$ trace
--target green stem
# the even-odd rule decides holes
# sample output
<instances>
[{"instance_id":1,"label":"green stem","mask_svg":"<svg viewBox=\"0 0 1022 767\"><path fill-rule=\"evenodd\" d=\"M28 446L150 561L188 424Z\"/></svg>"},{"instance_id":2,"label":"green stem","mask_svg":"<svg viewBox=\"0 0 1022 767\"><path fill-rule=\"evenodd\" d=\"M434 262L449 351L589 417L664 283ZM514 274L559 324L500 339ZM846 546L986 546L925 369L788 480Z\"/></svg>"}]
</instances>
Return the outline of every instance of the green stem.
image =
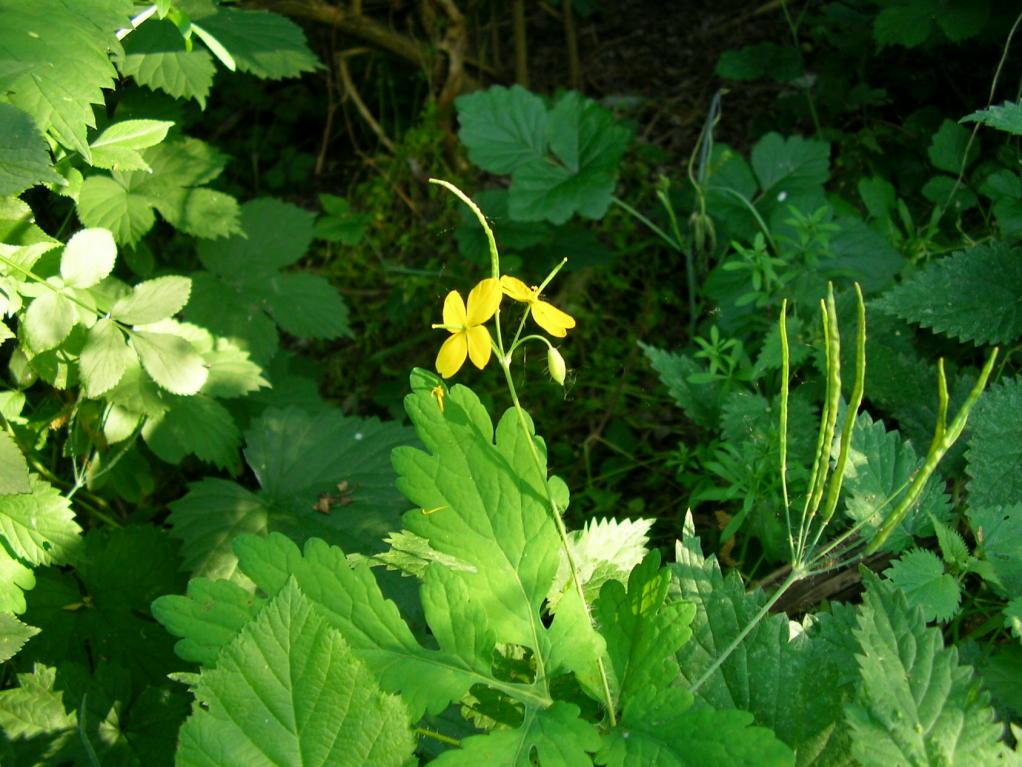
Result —
<instances>
[{"instance_id":1,"label":"green stem","mask_svg":"<svg viewBox=\"0 0 1022 767\"><path fill-rule=\"evenodd\" d=\"M669 245L673 249L682 253L682 247L680 241L677 241L661 228L629 204L616 197L612 197L612 202L622 208L627 212L646 226Z\"/></svg>"}]
</instances>

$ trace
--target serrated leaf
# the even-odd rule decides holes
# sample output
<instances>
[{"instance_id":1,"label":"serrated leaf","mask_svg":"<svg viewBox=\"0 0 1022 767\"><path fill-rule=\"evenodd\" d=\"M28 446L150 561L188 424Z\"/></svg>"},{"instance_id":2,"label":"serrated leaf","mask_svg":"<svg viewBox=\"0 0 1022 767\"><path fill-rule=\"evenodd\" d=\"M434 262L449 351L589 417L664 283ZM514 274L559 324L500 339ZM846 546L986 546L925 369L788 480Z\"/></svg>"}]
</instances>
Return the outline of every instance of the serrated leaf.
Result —
<instances>
[{"instance_id":1,"label":"serrated leaf","mask_svg":"<svg viewBox=\"0 0 1022 767\"><path fill-rule=\"evenodd\" d=\"M26 642L32 637L39 633L40 629L23 623L10 613L4 612L0 614L0 662L6 662L19 652Z\"/></svg>"},{"instance_id":2,"label":"serrated leaf","mask_svg":"<svg viewBox=\"0 0 1022 767\"><path fill-rule=\"evenodd\" d=\"M189 453L222 469L234 469L238 461L238 448L240 444L240 433L230 412L213 398L201 393L193 396L174 398L166 412L147 418L141 433L148 447L161 459L172 464L179 464Z\"/></svg>"},{"instance_id":3,"label":"serrated leaf","mask_svg":"<svg viewBox=\"0 0 1022 767\"><path fill-rule=\"evenodd\" d=\"M594 726L580 718L578 706L557 700L550 708L536 711L529 711L519 727L508 730L497 730L485 735L474 735L462 740L460 749L446 751L430 763L439 767L475 767L484 764L506 767L529 767L533 763L531 756L534 748L543 767L589 767L592 763L587 753L596 750L600 744L600 738Z\"/></svg>"},{"instance_id":4,"label":"serrated leaf","mask_svg":"<svg viewBox=\"0 0 1022 767\"><path fill-rule=\"evenodd\" d=\"M68 500L53 486L33 475L30 479L30 490L26 493L0 496L0 532L9 551L24 561L33 564L65 564L79 544L81 529L76 523Z\"/></svg>"},{"instance_id":5,"label":"serrated leaf","mask_svg":"<svg viewBox=\"0 0 1022 767\"><path fill-rule=\"evenodd\" d=\"M910 607L920 608L926 621L948 621L957 611L961 597L961 593L958 582L950 575L946 573L942 562L934 553L924 549L915 549L904 554L892 563L891 567L884 573L904 594Z\"/></svg>"},{"instance_id":6,"label":"serrated leaf","mask_svg":"<svg viewBox=\"0 0 1022 767\"><path fill-rule=\"evenodd\" d=\"M34 571L10 555L6 549L0 549L0 611L20 614L26 611L26 601L24 592L31 590L37 585Z\"/></svg>"},{"instance_id":7,"label":"serrated leaf","mask_svg":"<svg viewBox=\"0 0 1022 767\"><path fill-rule=\"evenodd\" d=\"M797 135L785 138L776 133L769 133L759 140L753 148L750 155L751 166L757 178L764 197L774 197L782 192L786 192L786 201L798 193L821 186L829 177L829 144L821 141L803 139Z\"/></svg>"},{"instance_id":8,"label":"serrated leaf","mask_svg":"<svg viewBox=\"0 0 1022 767\"><path fill-rule=\"evenodd\" d=\"M89 329L86 341L79 358L80 373L87 396L96 398L117 385L127 368L136 357L132 349L128 347L124 334L113 320L104 318L99 320Z\"/></svg>"},{"instance_id":9,"label":"serrated leaf","mask_svg":"<svg viewBox=\"0 0 1022 767\"><path fill-rule=\"evenodd\" d=\"M247 10L219 7L216 14L202 20L203 28L214 35L219 43L229 51L239 70L267 79L279 79L292 77L321 68L320 62L308 46L301 28L285 16L258 10Z\"/></svg>"},{"instance_id":10,"label":"serrated leaf","mask_svg":"<svg viewBox=\"0 0 1022 767\"><path fill-rule=\"evenodd\" d=\"M944 649L940 631L926 627L918 610L910 609L901 592L868 573L864 573L867 589L854 633L860 649L857 659L862 683L854 701L845 706L845 716L852 733L852 753L863 767L899 764L931 764L941 759L948 763L983 765L997 763L1003 744L998 743L1002 729L994 720L994 710L988 707L989 695L981 691L970 667L959 665L956 648Z\"/></svg>"},{"instance_id":11,"label":"serrated leaf","mask_svg":"<svg viewBox=\"0 0 1022 767\"><path fill-rule=\"evenodd\" d=\"M980 147L977 141L970 144L970 132L951 120L944 120L937 132L933 136L928 152L931 161L936 168L947 172L956 174L973 162L979 155ZM966 148L969 152L966 157Z\"/></svg>"},{"instance_id":12,"label":"serrated leaf","mask_svg":"<svg viewBox=\"0 0 1022 767\"><path fill-rule=\"evenodd\" d=\"M968 442L966 472L970 478L968 486L970 506L977 507L1015 504L1022 500L1022 474L1017 470L1022 462L1022 376L1001 381L982 394L970 418L970 436Z\"/></svg>"},{"instance_id":13,"label":"serrated leaf","mask_svg":"<svg viewBox=\"0 0 1022 767\"><path fill-rule=\"evenodd\" d=\"M336 290L321 276L303 272L275 274L257 293L262 295L274 319L282 330L301 338L333 338L352 334L348 321L348 308Z\"/></svg>"},{"instance_id":14,"label":"serrated leaf","mask_svg":"<svg viewBox=\"0 0 1022 767\"><path fill-rule=\"evenodd\" d=\"M113 268L116 258L116 245L110 231L100 228L79 230L68 241L60 262L60 274L66 285L76 288L86 288L91 287L109 275Z\"/></svg>"},{"instance_id":15,"label":"serrated leaf","mask_svg":"<svg viewBox=\"0 0 1022 767\"><path fill-rule=\"evenodd\" d=\"M416 749L408 715L398 698L382 693L368 669L354 656L341 634L322 618L293 582L289 583L223 651L215 668L203 672L194 692L202 704L182 726L176 764L196 767L315 764L360 767L367 764L401 767Z\"/></svg>"},{"instance_id":16,"label":"serrated leaf","mask_svg":"<svg viewBox=\"0 0 1022 767\"><path fill-rule=\"evenodd\" d=\"M224 338L249 354L254 361L260 364L267 364L273 359L279 344L279 335L274 321L269 317L256 294L242 291L239 287L210 272L198 271L191 274L192 292L184 314L188 321L205 328L218 337Z\"/></svg>"},{"instance_id":17,"label":"serrated leaf","mask_svg":"<svg viewBox=\"0 0 1022 767\"><path fill-rule=\"evenodd\" d=\"M693 359L683 354L673 353L651 346L639 341L640 346L674 401L694 422L706 428L717 428L720 416L720 387L718 383L694 384L689 380L691 376L703 370Z\"/></svg>"},{"instance_id":18,"label":"serrated leaf","mask_svg":"<svg viewBox=\"0 0 1022 767\"><path fill-rule=\"evenodd\" d=\"M35 185L45 183L63 183L63 178L53 170L50 156L45 139L39 132L31 117L20 109L9 104L0 104L0 196L14 196Z\"/></svg>"},{"instance_id":19,"label":"serrated leaf","mask_svg":"<svg viewBox=\"0 0 1022 767\"><path fill-rule=\"evenodd\" d=\"M209 376L203 387L203 393L219 399L241 397L270 385L264 376L262 368L250 359L249 354L230 341L222 338L216 338L213 347L209 351L203 350L202 355L209 367Z\"/></svg>"},{"instance_id":20,"label":"serrated leaf","mask_svg":"<svg viewBox=\"0 0 1022 767\"><path fill-rule=\"evenodd\" d=\"M129 341L145 370L159 386L174 394L189 395L197 393L202 387L208 375L208 371L202 358L188 341L178 335L132 330L129 334Z\"/></svg>"},{"instance_id":21,"label":"serrated leaf","mask_svg":"<svg viewBox=\"0 0 1022 767\"><path fill-rule=\"evenodd\" d=\"M117 241L129 244L135 243L151 228L155 221L155 214L144 196L134 193L116 180L106 176L90 176L84 180L77 201L77 211L83 223L90 227L102 227L112 231Z\"/></svg>"},{"instance_id":22,"label":"serrated leaf","mask_svg":"<svg viewBox=\"0 0 1022 767\"><path fill-rule=\"evenodd\" d=\"M992 106L987 109L976 111L961 119L960 122L979 122L993 128L1017 135L1022 135L1022 103L1016 102L1004 102L1003 104Z\"/></svg>"},{"instance_id":23,"label":"serrated leaf","mask_svg":"<svg viewBox=\"0 0 1022 767\"><path fill-rule=\"evenodd\" d=\"M48 290L32 301L24 315L24 330L28 343L32 350L38 353L57 347L67 338L77 321L78 316L75 306L61 293Z\"/></svg>"},{"instance_id":24,"label":"serrated leaf","mask_svg":"<svg viewBox=\"0 0 1022 767\"><path fill-rule=\"evenodd\" d=\"M177 187L172 189L164 188L154 193L151 201L163 217L176 228L198 237L212 239L228 236L239 231L238 223L239 206L235 198L227 194L210 189L193 187Z\"/></svg>"},{"instance_id":25,"label":"serrated leaf","mask_svg":"<svg viewBox=\"0 0 1022 767\"><path fill-rule=\"evenodd\" d=\"M243 284L262 281L267 273L291 264L304 256L314 236L313 216L295 205L271 198L262 198L245 203L241 209L240 224L241 232L224 240L199 243L198 251L199 259L208 270L232 281Z\"/></svg>"},{"instance_id":26,"label":"serrated leaf","mask_svg":"<svg viewBox=\"0 0 1022 767\"><path fill-rule=\"evenodd\" d=\"M151 18L134 30L125 40L123 55L116 58L117 65L123 75L133 77L139 84L162 90L177 98L194 98L203 109L216 70L211 57L204 49L196 47L189 50L176 26L170 21Z\"/></svg>"},{"instance_id":27,"label":"serrated leaf","mask_svg":"<svg viewBox=\"0 0 1022 767\"><path fill-rule=\"evenodd\" d=\"M186 277L174 275L157 278L140 283L133 287L131 293L119 299L110 310L110 315L121 322L132 325L149 325L171 317L182 309L188 302L191 289L191 280Z\"/></svg>"},{"instance_id":28,"label":"serrated leaf","mask_svg":"<svg viewBox=\"0 0 1022 767\"><path fill-rule=\"evenodd\" d=\"M31 491L30 478L27 462L13 438L8 432L4 431L0 433L0 496L22 493L27 493Z\"/></svg>"},{"instance_id":29,"label":"serrated leaf","mask_svg":"<svg viewBox=\"0 0 1022 767\"><path fill-rule=\"evenodd\" d=\"M32 671L17 674L18 686L0 691L0 727L3 733L3 740L13 743L21 742L18 755L23 763L38 765L62 761L61 756L68 756L63 751L74 730L76 719L74 712L68 713L63 703L61 690L54 689L56 680L56 670L37 662L33 664Z\"/></svg>"},{"instance_id":30,"label":"serrated leaf","mask_svg":"<svg viewBox=\"0 0 1022 767\"><path fill-rule=\"evenodd\" d=\"M942 557L952 568L962 571L966 570L970 563L970 556L968 548L959 533L949 525L930 517L937 538Z\"/></svg>"},{"instance_id":31,"label":"serrated leaf","mask_svg":"<svg viewBox=\"0 0 1022 767\"><path fill-rule=\"evenodd\" d=\"M1017 249L998 243L958 251L950 256L929 263L903 283L879 299L876 304L880 309L941 333L977 344L1009 343L1022 335L1022 309L1018 308L1015 299L1022 287L1022 260Z\"/></svg>"},{"instance_id":32,"label":"serrated leaf","mask_svg":"<svg viewBox=\"0 0 1022 767\"><path fill-rule=\"evenodd\" d=\"M1022 596L1022 503L1004 506L972 506L968 512L971 527L977 543L976 554L988 564L993 576L992 586L1010 599Z\"/></svg>"},{"instance_id":33,"label":"serrated leaf","mask_svg":"<svg viewBox=\"0 0 1022 767\"><path fill-rule=\"evenodd\" d=\"M470 160L483 169L495 173L509 173L528 162L540 160L545 157L548 145L547 130L547 111L540 97L517 85L509 88L497 86L458 97L455 101L460 125L459 138L468 149Z\"/></svg>"}]
</instances>

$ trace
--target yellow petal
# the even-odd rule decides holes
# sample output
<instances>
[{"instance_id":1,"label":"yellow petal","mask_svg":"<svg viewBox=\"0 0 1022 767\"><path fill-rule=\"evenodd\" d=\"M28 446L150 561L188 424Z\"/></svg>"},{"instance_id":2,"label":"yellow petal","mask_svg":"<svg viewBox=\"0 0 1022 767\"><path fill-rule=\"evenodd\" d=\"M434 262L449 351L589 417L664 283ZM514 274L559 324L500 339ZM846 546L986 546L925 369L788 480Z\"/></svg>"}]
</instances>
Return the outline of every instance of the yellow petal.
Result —
<instances>
[{"instance_id":1,"label":"yellow petal","mask_svg":"<svg viewBox=\"0 0 1022 767\"><path fill-rule=\"evenodd\" d=\"M443 309L443 324L448 326L463 327L467 324L466 320L467 314L464 302L459 292L452 290L445 298Z\"/></svg>"},{"instance_id":2,"label":"yellow petal","mask_svg":"<svg viewBox=\"0 0 1022 767\"><path fill-rule=\"evenodd\" d=\"M477 326L473 326L467 332L467 339L468 355L472 362L477 368L482 369L486 365L490 358L491 354L491 339L488 331L485 327Z\"/></svg>"},{"instance_id":3,"label":"yellow petal","mask_svg":"<svg viewBox=\"0 0 1022 767\"><path fill-rule=\"evenodd\" d=\"M502 295L499 281L494 278L488 278L479 282L469 293L468 300L467 324L469 327L483 324L491 318L498 308Z\"/></svg>"},{"instance_id":4,"label":"yellow petal","mask_svg":"<svg viewBox=\"0 0 1022 767\"><path fill-rule=\"evenodd\" d=\"M575 320L568 314L546 302L540 300L531 305L532 316L539 326L555 337L565 337L567 329L574 328L576 324Z\"/></svg>"},{"instance_id":5,"label":"yellow petal","mask_svg":"<svg viewBox=\"0 0 1022 767\"><path fill-rule=\"evenodd\" d=\"M435 364L437 372L444 378L448 378L457 373L465 361L468 351L468 338L466 332L459 332L450 336L444 343L438 353Z\"/></svg>"},{"instance_id":6,"label":"yellow petal","mask_svg":"<svg viewBox=\"0 0 1022 767\"><path fill-rule=\"evenodd\" d=\"M518 279L508 275L501 276L500 282L504 293L514 300L521 302L532 302L535 298L535 294L525 283Z\"/></svg>"}]
</instances>

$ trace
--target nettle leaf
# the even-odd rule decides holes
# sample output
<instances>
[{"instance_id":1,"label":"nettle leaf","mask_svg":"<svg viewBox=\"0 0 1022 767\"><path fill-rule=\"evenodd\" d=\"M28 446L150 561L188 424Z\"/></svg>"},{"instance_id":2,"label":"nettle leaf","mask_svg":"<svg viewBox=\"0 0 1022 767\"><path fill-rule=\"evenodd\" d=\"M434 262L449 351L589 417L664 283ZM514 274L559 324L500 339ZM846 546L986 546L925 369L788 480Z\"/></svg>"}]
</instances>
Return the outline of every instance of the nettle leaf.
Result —
<instances>
[{"instance_id":1,"label":"nettle leaf","mask_svg":"<svg viewBox=\"0 0 1022 767\"><path fill-rule=\"evenodd\" d=\"M189 49L177 27L169 20L150 18L125 38L124 52L114 59L122 75L133 77L139 84L163 91L176 98L194 98L203 109L216 70L209 52L197 46Z\"/></svg>"},{"instance_id":2,"label":"nettle leaf","mask_svg":"<svg viewBox=\"0 0 1022 767\"><path fill-rule=\"evenodd\" d=\"M412 756L415 746L408 715L400 699L382 692L367 667L355 656L339 631L322 618L292 580L222 652L214 668L203 672L194 691L202 706L194 711L180 731L176 764L209 767L225 765L292 765L325 764L356 767L368 764L401 766Z\"/></svg>"},{"instance_id":3,"label":"nettle leaf","mask_svg":"<svg viewBox=\"0 0 1022 767\"><path fill-rule=\"evenodd\" d=\"M709 675L697 693L697 701L725 713L731 708L751 712L756 724L768 727L786 744L797 751L799 765L848 764L848 738L841 716L841 705L851 695L846 681L856 673L849 639L854 618L848 608L834 615L818 613L812 634L799 626L798 636L792 637L792 625L784 614L773 614L756 624L738 647ZM686 517L683 539L676 544L675 563L668 566L673 576L668 599L689 601L697 607L691 625L692 637L676 654L681 684L690 686L704 675L745 627L754 622L767 597L759 590L750 592L734 570L724 577L714 556L703 558L690 514Z\"/></svg>"},{"instance_id":4,"label":"nettle leaf","mask_svg":"<svg viewBox=\"0 0 1022 767\"><path fill-rule=\"evenodd\" d=\"M4 83L5 101L31 116L38 129L44 132L51 131L61 144L82 154L86 161L91 160L86 135L87 128L95 125L93 105L104 104L103 89L113 88L116 72L110 61L110 51L120 51L120 45L113 32L129 25L133 4L126 2L109 2L101 13L83 12L59 0L39 0L30 4L15 0L0 0L0 16L5 20L0 35L0 63L13 62L21 68L21 73Z\"/></svg>"},{"instance_id":5,"label":"nettle leaf","mask_svg":"<svg viewBox=\"0 0 1022 767\"><path fill-rule=\"evenodd\" d=\"M75 288L86 288L91 287L109 275L113 268L116 258L116 246L112 233L105 229L82 229L70 238L64 250L60 264L60 273L65 285Z\"/></svg>"},{"instance_id":6,"label":"nettle leaf","mask_svg":"<svg viewBox=\"0 0 1022 767\"><path fill-rule=\"evenodd\" d=\"M63 183L64 179L53 170L50 156L45 138L40 134L31 116L20 109L9 104L0 104L0 196L14 196L35 185L46 183Z\"/></svg>"},{"instance_id":7,"label":"nettle leaf","mask_svg":"<svg viewBox=\"0 0 1022 767\"><path fill-rule=\"evenodd\" d=\"M896 506L901 495L907 491L912 477L924 462L924 458L917 456L911 443L901 439L897 431L887 432L882 422L875 422L864 410L856 417L844 475L845 513L858 522L868 521L862 529L864 537L869 537ZM913 536L923 536L932 534L929 514L942 522L950 516L950 500L942 490L939 478L934 476L925 486L916 504L883 546L884 550L899 552L910 544Z\"/></svg>"},{"instance_id":8,"label":"nettle leaf","mask_svg":"<svg viewBox=\"0 0 1022 767\"><path fill-rule=\"evenodd\" d=\"M297 76L323 67L308 46L302 28L284 16L257 10L247 10L219 7L216 14L202 19L202 27L216 38L229 52L240 71L250 73L264 79L281 79Z\"/></svg>"},{"instance_id":9,"label":"nettle leaf","mask_svg":"<svg viewBox=\"0 0 1022 767\"><path fill-rule=\"evenodd\" d=\"M845 717L852 733L852 753L862 765L931 764L940 761L957 764L989 765L998 763L1006 746L999 742L1002 726L995 721L987 692L982 691L969 666L959 666L957 648L944 648L940 630L926 627L919 610L910 608L900 591L868 572L863 573L867 588L854 633L860 649L856 657L862 682L854 700L845 706Z\"/></svg>"},{"instance_id":10,"label":"nettle leaf","mask_svg":"<svg viewBox=\"0 0 1022 767\"><path fill-rule=\"evenodd\" d=\"M124 333L113 320L104 318L99 320L89 329L86 341L79 358L79 368L86 395L93 398L98 397L112 388L120 381L129 365L136 359L135 353L128 347Z\"/></svg>"},{"instance_id":11,"label":"nettle leaf","mask_svg":"<svg viewBox=\"0 0 1022 767\"><path fill-rule=\"evenodd\" d=\"M23 317L23 327L28 344L32 350L38 353L57 347L66 339L77 322L78 316L75 306L68 298L61 293L48 290L31 302Z\"/></svg>"},{"instance_id":12,"label":"nettle leaf","mask_svg":"<svg viewBox=\"0 0 1022 767\"><path fill-rule=\"evenodd\" d=\"M326 281L315 275L300 273L281 274L278 270L297 261L304 255L314 236L313 215L295 206L275 199L265 198L246 203L241 210L241 226L245 236L233 236L221 241L199 243L199 258L208 271L193 273L193 293L185 314L188 319L233 342L250 353L256 362L266 363L278 347L276 325L301 337L332 338L350 334L346 305Z\"/></svg>"},{"instance_id":13,"label":"nettle leaf","mask_svg":"<svg viewBox=\"0 0 1022 767\"><path fill-rule=\"evenodd\" d=\"M30 479L30 492L0 496L0 533L8 550L20 559L31 564L62 564L67 562L79 543L80 528L76 523L68 500L53 486L33 475Z\"/></svg>"},{"instance_id":14,"label":"nettle leaf","mask_svg":"<svg viewBox=\"0 0 1022 767\"><path fill-rule=\"evenodd\" d=\"M191 289L191 280L184 276L172 275L149 280L135 285L129 294L117 300L110 310L110 316L121 322L132 325L146 325L155 323L173 316L187 304Z\"/></svg>"},{"instance_id":15,"label":"nettle leaf","mask_svg":"<svg viewBox=\"0 0 1022 767\"><path fill-rule=\"evenodd\" d=\"M1017 377L1000 381L982 394L970 418L970 436L968 442L966 473L970 476L968 487L970 505L974 507L1014 504L1022 500L1022 476L1018 470L1022 457L1022 378Z\"/></svg>"},{"instance_id":16,"label":"nettle leaf","mask_svg":"<svg viewBox=\"0 0 1022 767\"><path fill-rule=\"evenodd\" d=\"M1004 102L1003 104L992 106L987 109L976 111L961 119L960 122L979 122L993 128L1017 135L1022 135L1022 103L1016 102Z\"/></svg>"},{"instance_id":17,"label":"nettle leaf","mask_svg":"<svg viewBox=\"0 0 1022 767\"><path fill-rule=\"evenodd\" d=\"M12 436L5 431L0 433L0 496L12 494L27 493L31 492L30 476L27 463L20 449Z\"/></svg>"},{"instance_id":18,"label":"nettle leaf","mask_svg":"<svg viewBox=\"0 0 1022 767\"><path fill-rule=\"evenodd\" d=\"M1016 298L1022 288L1022 260L1019 249L1000 243L977 246L927 264L904 282L878 299L874 304L880 309L942 334L979 345L1012 342L1022 334L1022 309L1018 308Z\"/></svg>"},{"instance_id":19,"label":"nettle leaf","mask_svg":"<svg viewBox=\"0 0 1022 767\"><path fill-rule=\"evenodd\" d=\"M136 353L143 367L156 383L171 393L189 395L197 393L206 381L208 370L202 358L188 341L179 335L146 331L135 329L128 332L129 342Z\"/></svg>"},{"instance_id":20,"label":"nettle leaf","mask_svg":"<svg viewBox=\"0 0 1022 767\"><path fill-rule=\"evenodd\" d=\"M973 506L968 511L970 525L977 542L976 555L982 558L988 565L993 578L985 577L993 586L1010 599L1022 596L1022 503L1006 506Z\"/></svg>"},{"instance_id":21,"label":"nettle leaf","mask_svg":"<svg viewBox=\"0 0 1022 767\"><path fill-rule=\"evenodd\" d=\"M562 225L575 213L591 219L602 218L610 204L615 184L618 164L631 138L630 129L618 124L608 110L575 92L568 92L561 97L550 111L547 126L550 149L559 162L553 164L544 156L520 165L513 170L509 204L512 217L522 221L548 221Z\"/></svg>"},{"instance_id":22,"label":"nettle leaf","mask_svg":"<svg viewBox=\"0 0 1022 767\"><path fill-rule=\"evenodd\" d=\"M166 137L168 131L174 124L174 122L148 119L135 119L117 122L108 126L90 144L92 155L92 165L99 168L128 171L133 170L152 170L138 151L162 142Z\"/></svg>"},{"instance_id":23,"label":"nettle leaf","mask_svg":"<svg viewBox=\"0 0 1022 767\"><path fill-rule=\"evenodd\" d=\"M901 555L884 573L903 593L910 607L921 609L925 621L946 621L951 619L957 612L962 592L956 579L946 572L940 558L932 552L924 549L916 549Z\"/></svg>"},{"instance_id":24,"label":"nettle leaf","mask_svg":"<svg viewBox=\"0 0 1022 767\"><path fill-rule=\"evenodd\" d=\"M316 414L290 407L286 410L268 409L247 429L245 455L263 490L255 494L229 481L208 479L192 484L187 495L170 504L173 535L184 540L185 564L197 576L234 578L238 561L230 545L238 534L265 534L272 531L284 532L300 540L316 535L353 552L370 553L381 550L383 537L397 526L399 513L407 507L393 487L394 477L389 458L392 447L410 442L413 433L405 427L372 419L346 418L333 409Z\"/></svg>"},{"instance_id":25,"label":"nettle leaf","mask_svg":"<svg viewBox=\"0 0 1022 767\"><path fill-rule=\"evenodd\" d=\"M481 168L493 173L505 174L526 163L545 157L548 145L547 124L547 110L541 98L516 84L510 88L496 86L458 97L455 101L460 126L459 137L468 150L470 160Z\"/></svg>"},{"instance_id":26,"label":"nettle leaf","mask_svg":"<svg viewBox=\"0 0 1022 767\"><path fill-rule=\"evenodd\" d=\"M29 639L39 633L40 629L22 622L10 613L4 612L0 614L0 662L5 662L15 656Z\"/></svg>"},{"instance_id":27,"label":"nettle leaf","mask_svg":"<svg viewBox=\"0 0 1022 767\"><path fill-rule=\"evenodd\" d=\"M203 187L219 175L226 165L226 157L207 144L191 137L179 137L139 151L152 171L113 171L110 176L100 175L89 176L83 183L77 201L78 215L86 225L110 229L118 241L130 244L137 242L152 226L155 220L154 208L176 228L202 238L223 237L238 231L238 206L233 197Z\"/></svg>"},{"instance_id":28,"label":"nettle leaf","mask_svg":"<svg viewBox=\"0 0 1022 767\"><path fill-rule=\"evenodd\" d=\"M703 384L695 384L690 381L691 376L704 372L704 368L687 355L669 352L638 341L640 346L674 401L694 422L706 428L717 428L719 424L721 404L720 385L715 382Z\"/></svg>"}]
</instances>

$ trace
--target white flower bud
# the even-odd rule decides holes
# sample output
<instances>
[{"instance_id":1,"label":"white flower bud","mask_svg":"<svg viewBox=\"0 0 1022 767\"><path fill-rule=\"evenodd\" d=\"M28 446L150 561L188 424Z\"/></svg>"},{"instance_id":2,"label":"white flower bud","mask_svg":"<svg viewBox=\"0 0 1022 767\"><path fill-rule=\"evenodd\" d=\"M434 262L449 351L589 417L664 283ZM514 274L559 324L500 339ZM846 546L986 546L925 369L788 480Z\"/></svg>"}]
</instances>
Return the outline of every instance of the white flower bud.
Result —
<instances>
[{"instance_id":1,"label":"white flower bud","mask_svg":"<svg viewBox=\"0 0 1022 767\"><path fill-rule=\"evenodd\" d=\"M563 386L565 381L566 371L566 364L564 359L560 353L553 347L549 346L547 355L548 367L551 377L559 384Z\"/></svg>"}]
</instances>

